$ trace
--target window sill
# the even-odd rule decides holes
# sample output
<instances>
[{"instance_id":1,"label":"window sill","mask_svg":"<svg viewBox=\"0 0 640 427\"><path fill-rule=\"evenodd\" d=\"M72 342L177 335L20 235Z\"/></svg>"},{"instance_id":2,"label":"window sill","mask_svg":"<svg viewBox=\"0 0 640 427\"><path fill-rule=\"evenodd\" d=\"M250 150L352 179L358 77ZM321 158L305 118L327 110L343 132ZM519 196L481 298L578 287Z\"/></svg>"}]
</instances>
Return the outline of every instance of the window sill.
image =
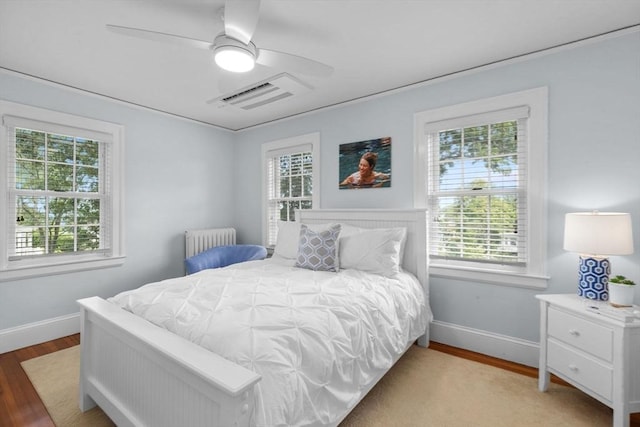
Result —
<instances>
[{"instance_id":1,"label":"window sill","mask_svg":"<svg viewBox=\"0 0 640 427\"><path fill-rule=\"evenodd\" d=\"M486 270L473 268L458 267L431 265L429 267L429 275L433 277L438 277L475 282L481 282L512 287L542 290L547 288L549 277L508 272Z\"/></svg>"},{"instance_id":2,"label":"window sill","mask_svg":"<svg viewBox=\"0 0 640 427\"><path fill-rule=\"evenodd\" d=\"M114 267L124 264L125 256L113 257L97 259L96 258L71 261L57 264L49 264L14 266L9 267L0 271L0 282L3 282L22 279L83 271Z\"/></svg>"}]
</instances>

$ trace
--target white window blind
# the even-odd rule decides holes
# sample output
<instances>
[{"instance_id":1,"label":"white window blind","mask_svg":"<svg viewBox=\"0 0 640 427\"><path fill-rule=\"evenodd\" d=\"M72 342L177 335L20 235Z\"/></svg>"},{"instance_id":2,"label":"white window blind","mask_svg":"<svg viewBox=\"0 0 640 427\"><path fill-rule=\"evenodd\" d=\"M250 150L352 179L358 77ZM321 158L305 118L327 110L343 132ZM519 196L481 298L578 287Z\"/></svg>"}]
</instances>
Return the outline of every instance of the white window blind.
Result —
<instances>
[{"instance_id":1,"label":"white window blind","mask_svg":"<svg viewBox=\"0 0 640 427\"><path fill-rule=\"evenodd\" d=\"M430 172L428 201L431 214L430 239L430 256L434 261L456 260L519 266L526 265L528 257L527 248L528 231L527 224L527 135L528 106L507 109L429 123L425 127L428 143Z\"/></svg>"},{"instance_id":2,"label":"white window blind","mask_svg":"<svg viewBox=\"0 0 640 427\"><path fill-rule=\"evenodd\" d=\"M0 280L4 280L96 268L121 264L124 256L122 220L122 127L118 125L8 102L0 101L2 128L0 147L4 153L0 167L0 189L6 202L0 214L2 245L0 249Z\"/></svg>"},{"instance_id":3,"label":"white window blind","mask_svg":"<svg viewBox=\"0 0 640 427\"><path fill-rule=\"evenodd\" d=\"M263 144L263 157L265 176L264 194L265 208L265 226L264 241L266 246L274 246L276 242L278 221L293 221L295 217L295 211L299 209L310 209L317 205L318 196L316 191L314 196L314 185L318 171L318 154L319 138L318 134L311 134Z\"/></svg>"},{"instance_id":4,"label":"white window blind","mask_svg":"<svg viewBox=\"0 0 640 427\"><path fill-rule=\"evenodd\" d=\"M110 216L104 211L108 209L110 192L109 183L110 144L104 142L109 136L94 132L82 132L78 129L68 128L35 121L7 117L4 122L8 132L8 169L9 199L8 204L9 218L15 218L9 225L9 236L16 236L7 240L7 251L10 262L26 257L38 257L85 252L98 252L110 254L111 238L110 228L108 223ZM79 135L91 135L90 139Z\"/></svg>"}]
</instances>

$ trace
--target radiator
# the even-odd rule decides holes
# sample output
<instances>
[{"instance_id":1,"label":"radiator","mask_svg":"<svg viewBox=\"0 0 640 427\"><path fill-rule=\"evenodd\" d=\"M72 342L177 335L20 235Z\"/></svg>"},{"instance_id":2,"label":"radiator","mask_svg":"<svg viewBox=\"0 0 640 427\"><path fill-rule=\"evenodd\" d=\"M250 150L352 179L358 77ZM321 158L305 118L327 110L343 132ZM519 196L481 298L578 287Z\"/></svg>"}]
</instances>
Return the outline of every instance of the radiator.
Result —
<instances>
[{"instance_id":1,"label":"radiator","mask_svg":"<svg viewBox=\"0 0 640 427\"><path fill-rule=\"evenodd\" d=\"M189 230L185 231L185 252L187 258L215 246L232 245L236 244L236 230L233 228L217 228L213 229Z\"/></svg>"}]
</instances>

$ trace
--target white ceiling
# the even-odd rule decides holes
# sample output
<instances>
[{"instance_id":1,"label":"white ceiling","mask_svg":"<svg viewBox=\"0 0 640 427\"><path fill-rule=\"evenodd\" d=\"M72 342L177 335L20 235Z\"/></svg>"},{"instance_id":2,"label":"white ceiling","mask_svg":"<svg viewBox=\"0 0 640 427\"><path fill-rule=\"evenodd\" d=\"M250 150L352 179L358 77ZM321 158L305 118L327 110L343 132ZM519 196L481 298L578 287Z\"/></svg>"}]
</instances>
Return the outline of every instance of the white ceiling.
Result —
<instances>
[{"instance_id":1,"label":"white ceiling","mask_svg":"<svg viewBox=\"0 0 640 427\"><path fill-rule=\"evenodd\" d=\"M218 13L225 0L0 0L0 67L17 72L229 129L236 130L397 88L640 24L640 0L262 0L260 18L253 40L257 46L300 55L331 65L335 70L330 78L319 78L291 73L313 87L312 91L248 111L232 107L221 108L205 102L222 94L220 87L239 89L285 71L261 66L246 74L234 75L217 69L209 51L117 34L106 29L106 23L134 27L210 41L223 29Z\"/></svg>"}]
</instances>

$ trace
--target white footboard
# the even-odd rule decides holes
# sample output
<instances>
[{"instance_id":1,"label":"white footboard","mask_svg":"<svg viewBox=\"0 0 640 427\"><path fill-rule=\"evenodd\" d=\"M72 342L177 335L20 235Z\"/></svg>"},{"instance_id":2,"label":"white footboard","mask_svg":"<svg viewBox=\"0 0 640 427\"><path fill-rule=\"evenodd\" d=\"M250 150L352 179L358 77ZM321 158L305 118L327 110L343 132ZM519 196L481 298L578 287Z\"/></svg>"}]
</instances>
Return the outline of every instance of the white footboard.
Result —
<instances>
[{"instance_id":1,"label":"white footboard","mask_svg":"<svg viewBox=\"0 0 640 427\"><path fill-rule=\"evenodd\" d=\"M118 426L248 426L254 403L254 386L260 379L259 375L152 324L98 297L79 300L81 307L81 344L80 409L85 411L98 404Z\"/></svg>"}]
</instances>

